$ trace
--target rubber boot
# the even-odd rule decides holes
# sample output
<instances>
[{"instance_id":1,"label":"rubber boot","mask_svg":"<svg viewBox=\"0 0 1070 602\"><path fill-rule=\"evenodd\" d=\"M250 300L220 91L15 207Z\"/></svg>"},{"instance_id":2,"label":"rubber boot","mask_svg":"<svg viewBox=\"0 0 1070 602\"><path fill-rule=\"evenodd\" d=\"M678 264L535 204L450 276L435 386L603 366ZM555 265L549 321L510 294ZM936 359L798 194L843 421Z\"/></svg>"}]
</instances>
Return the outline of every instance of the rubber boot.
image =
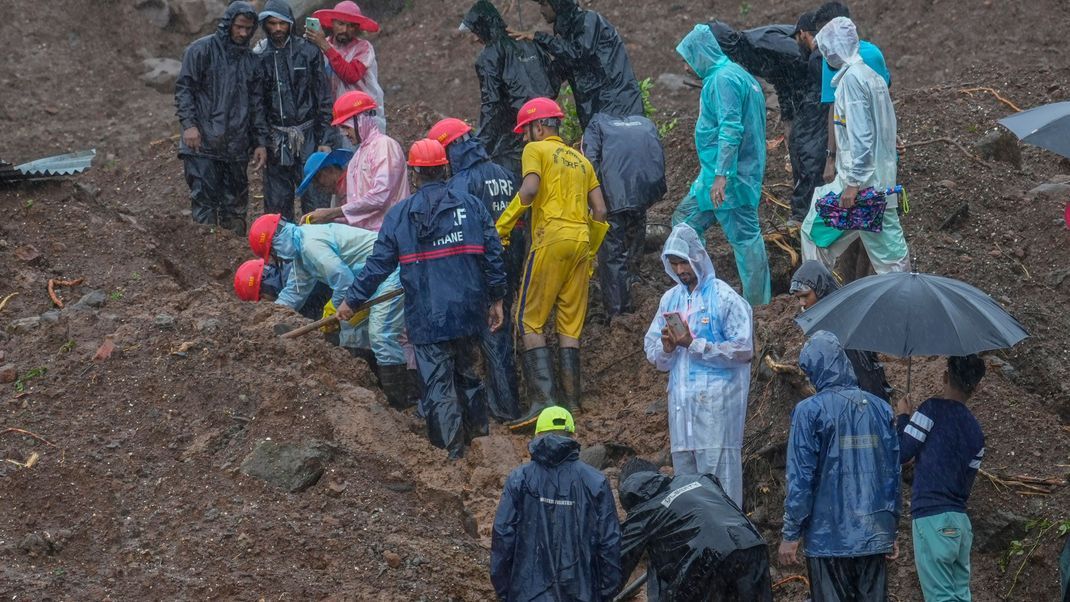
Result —
<instances>
[{"instance_id":1,"label":"rubber boot","mask_svg":"<svg viewBox=\"0 0 1070 602\"><path fill-rule=\"evenodd\" d=\"M542 410L556 404L557 395L554 384L554 369L551 351L548 347L541 347L525 351L522 357L523 371L528 390L528 398L530 402L530 409L519 419L507 424L509 428L514 431L522 430L529 427L533 427Z\"/></svg>"},{"instance_id":2,"label":"rubber boot","mask_svg":"<svg viewBox=\"0 0 1070 602\"><path fill-rule=\"evenodd\" d=\"M379 365L379 376L382 389L390 406L400 411L413 406L410 395L410 380L406 364L396 365Z\"/></svg>"},{"instance_id":3,"label":"rubber boot","mask_svg":"<svg viewBox=\"0 0 1070 602\"><path fill-rule=\"evenodd\" d=\"M565 406L571 413L582 409L581 400L582 393L580 355L580 348L567 348L561 347L559 351L560 375L561 405Z\"/></svg>"}]
</instances>

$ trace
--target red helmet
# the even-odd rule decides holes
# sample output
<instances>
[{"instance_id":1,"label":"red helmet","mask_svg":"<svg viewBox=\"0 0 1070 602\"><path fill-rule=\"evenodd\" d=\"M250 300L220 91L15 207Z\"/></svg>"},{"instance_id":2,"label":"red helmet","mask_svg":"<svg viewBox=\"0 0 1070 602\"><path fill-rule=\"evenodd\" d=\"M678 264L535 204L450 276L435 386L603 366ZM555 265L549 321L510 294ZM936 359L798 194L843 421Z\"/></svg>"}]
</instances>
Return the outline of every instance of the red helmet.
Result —
<instances>
[{"instance_id":1,"label":"red helmet","mask_svg":"<svg viewBox=\"0 0 1070 602\"><path fill-rule=\"evenodd\" d=\"M456 118L445 118L434 125L427 134L427 138L436 140L445 147L462 136L472 131L472 129L468 124L461 120Z\"/></svg>"},{"instance_id":2,"label":"red helmet","mask_svg":"<svg viewBox=\"0 0 1070 602\"><path fill-rule=\"evenodd\" d=\"M411 146L408 157L408 165L414 167L430 167L448 165L448 160L443 145L436 140L432 139L423 139L417 141Z\"/></svg>"},{"instance_id":3,"label":"red helmet","mask_svg":"<svg viewBox=\"0 0 1070 602\"><path fill-rule=\"evenodd\" d=\"M244 301L258 302L260 298L261 281L265 265L264 259L253 259L242 263L237 269L234 280L234 286L237 296Z\"/></svg>"},{"instance_id":4,"label":"red helmet","mask_svg":"<svg viewBox=\"0 0 1070 602\"><path fill-rule=\"evenodd\" d=\"M376 109L377 105L374 99L369 95L363 92L357 91L349 91L338 97L333 106L333 117L332 126L337 126L359 114L369 110Z\"/></svg>"},{"instance_id":5,"label":"red helmet","mask_svg":"<svg viewBox=\"0 0 1070 602\"><path fill-rule=\"evenodd\" d=\"M249 229L248 237L251 248L254 254L266 261L270 256L273 238L277 230L282 215L277 214L265 214L256 219Z\"/></svg>"},{"instance_id":6,"label":"red helmet","mask_svg":"<svg viewBox=\"0 0 1070 602\"><path fill-rule=\"evenodd\" d=\"M525 126L534 121L542 119L555 118L564 118L565 116L561 109L556 102L551 99L543 97L538 97L529 101L523 105L518 113L517 122L514 132L518 134L522 133Z\"/></svg>"}]
</instances>

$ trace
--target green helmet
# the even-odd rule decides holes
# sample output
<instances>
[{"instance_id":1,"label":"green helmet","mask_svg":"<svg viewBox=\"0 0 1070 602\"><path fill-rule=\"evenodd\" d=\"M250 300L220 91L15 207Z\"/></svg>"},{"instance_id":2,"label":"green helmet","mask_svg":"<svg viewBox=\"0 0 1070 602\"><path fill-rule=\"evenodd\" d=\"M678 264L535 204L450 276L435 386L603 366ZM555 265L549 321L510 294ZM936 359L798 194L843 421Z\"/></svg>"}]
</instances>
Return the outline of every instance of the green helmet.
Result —
<instances>
[{"instance_id":1,"label":"green helmet","mask_svg":"<svg viewBox=\"0 0 1070 602\"><path fill-rule=\"evenodd\" d=\"M565 431L569 433L575 433L575 425L573 417L569 411L563 407L557 406L552 406L543 410L539 415L536 424L535 435L539 435L545 432L552 431Z\"/></svg>"}]
</instances>

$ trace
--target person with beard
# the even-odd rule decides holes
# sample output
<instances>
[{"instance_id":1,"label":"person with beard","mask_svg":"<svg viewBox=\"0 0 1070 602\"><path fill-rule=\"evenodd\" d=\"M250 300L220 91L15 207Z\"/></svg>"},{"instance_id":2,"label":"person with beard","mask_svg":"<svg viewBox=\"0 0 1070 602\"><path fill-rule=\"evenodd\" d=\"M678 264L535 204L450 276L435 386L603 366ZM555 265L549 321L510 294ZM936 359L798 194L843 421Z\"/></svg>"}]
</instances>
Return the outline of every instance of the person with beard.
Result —
<instances>
[{"instance_id":1,"label":"person with beard","mask_svg":"<svg viewBox=\"0 0 1070 602\"><path fill-rule=\"evenodd\" d=\"M264 207L266 213L278 213L288 221L293 221L295 190L303 175L302 170L305 161L316 151L329 152L335 135L330 123L332 99L318 50L309 42L292 34L294 19L292 9L285 0L268 0L258 18L267 35L253 51L261 57L260 73L265 118L271 128L270 151L264 177ZM301 197L302 214L327 205L330 199L313 189Z\"/></svg>"},{"instance_id":2,"label":"person with beard","mask_svg":"<svg viewBox=\"0 0 1070 602\"><path fill-rule=\"evenodd\" d=\"M469 33L473 43L482 44L484 48L476 59L475 68L480 83L481 103L477 137L487 151L493 161L519 176L523 144L523 137L512 132L516 114L526 101L537 97L557 98L561 79L552 67L550 57L533 42L514 40L507 35L506 24L495 6L487 0L478 0L464 16L460 29Z\"/></svg>"},{"instance_id":3,"label":"person with beard","mask_svg":"<svg viewBox=\"0 0 1070 602\"><path fill-rule=\"evenodd\" d=\"M179 157L183 160L185 178L190 190L192 219L199 223L216 225L243 235L246 230L246 213L248 202L248 178L246 170L252 144L252 163L257 171L265 165L268 131L261 105L262 91L257 80L257 59L249 50L249 43L257 27L256 13L251 3L239 1L228 6L215 32L192 43L183 54L181 70L176 82L175 102L182 132L179 144Z\"/></svg>"},{"instance_id":4,"label":"person with beard","mask_svg":"<svg viewBox=\"0 0 1070 602\"><path fill-rule=\"evenodd\" d=\"M361 32L375 33L381 30L378 23L364 15L357 4L349 0L337 3L334 8L315 11L312 16L319 19L322 27L331 30L329 38L320 30L305 29L305 38L317 46L325 58L330 86L335 99L350 91L361 91L372 97L380 109L374 120L380 131L385 133L386 126L383 90L378 81L378 67L374 48L368 40L358 37Z\"/></svg>"},{"instance_id":5,"label":"person with beard","mask_svg":"<svg viewBox=\"0 0 1070 602\"><path fill-rule=\"evenodd\" d=\"M522 41L533 41L554 59L554 67L567 77L574 97L581 129L586 129L594 114L605 113L614 117L624 117L645 114L640 89L623 42L617 30L601 15L595 11L581 9L575 0L538 0L541 14L546 22L553 25L554 35L543 32L524 32L508 30L510 37Z\"/></svg>"}]
</instances>

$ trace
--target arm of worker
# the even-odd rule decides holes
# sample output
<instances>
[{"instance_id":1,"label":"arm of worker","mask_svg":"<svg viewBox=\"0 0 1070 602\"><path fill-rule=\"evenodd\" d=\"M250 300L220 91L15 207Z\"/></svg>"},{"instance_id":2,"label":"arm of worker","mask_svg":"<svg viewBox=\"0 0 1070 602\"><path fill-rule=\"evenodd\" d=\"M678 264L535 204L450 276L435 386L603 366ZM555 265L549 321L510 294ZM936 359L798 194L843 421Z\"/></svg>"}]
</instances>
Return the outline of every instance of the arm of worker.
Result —
<instances>
[{"instance_id":1,"label":"arm of worker","mask_svg":"<svg viewBox=\"0 0 1070 602\"><path fill-rule=\"evenodd\" d=\"M815 427L816 418L809 406L799 405L792 416L787 451L787 466L786 475L787 487L782 531L783 543L780 552L784 551L785 544L792 548L793 556L802 536L802 532L812 513L814 497L814 491L820 446Z\"/></svg>"},{"instance_id":2,"label":"arm of worker","mask_svg":"<svg viewBox=\"0 0 1070 602\"><path fill-rule=\"evenodd\" d=\"M580 37L573 39L568 39L545 32L536 32L532 39L539 47L550 55L555 61L563 64L569 70L579 67L586 67L588 57L595 53L601 34L600 21L596 18L586 20L580 29L582 33Z\"/></svg>"},{"instance_id":3,"label":"arm of worker","mask_svg":"<svg viewBox=\"0 0 1070 602\"><path fill-rule=\"evenodd\" d=\"M343 305L338 307L338 314L340 319L348 320L353 315L355 308L370 299L381 284L394 272L398 265L398 248L393 233L397 229L398 212L391 212L387 217L373 247L372 253L366 261L363 268L347 291Z\"/></svg>"},{"instance_id":4,"label":"arm of worker","mask_svg":"<svg viewBox=\"0 0 1070 602\"><path fill-rule=\"evenodd\" d=\"M669 311L665 299L672 293L671 289L663 296L658 309L644 337L644 351L649 362L654 365L657 370L665 372L670 370L676 358L677 349L674 344L666 345L666 321L663 315ZM670 351L666 351L666 347L671 347Z\"/></svg>"},{"instance_id":5,"label":"arm of worker","mask_svg":"<svg viewBox=\"0 0 1070 602\"><path fill-rule=\"evenodd\" d=\"M687 348L691 360L717 367L736 367L749 363L754 356L752 309L750 304L737 295L722 294L721 286L728 286L717 282L719 314L716 318L720 321L721 334L725 341L717 343L700 338L693 338Z\"/></svg>"},{"instance_id":6,"label":"arm of worker","mask_svg":"<svg viewBox=\"0 0 1070 602\"><path fill-rule=\"evenodd\" d=\"M184 52L179 75L175 85L175 97L176 113L181 125L183 141L190 150L194 152L199 151L202 143L196 108L195 94L200 91L203 68L203 56L199 45L193 45Z\"/></svg>"},{"instance_id":7,"label":"arm of worker","mask_svg":"<svg viewBox=\"0 0 1070 602\"><path fill-rule=\"evenodd\" d=\"M646 550L648 539L652 534L647 520L643 520L638 516L634 515L630 511L628 516L622 525L621 544L621 574L624 579L629 578L641 560Z\"/></svg>"},{"instance_id":8,"label":"arm of worker","mask_svg":"<svg viewBox=\"0 0 1070 602\"><path fill-rule=\"evenodd\" d=\"M492 303L488 318L488 324L492 332L496 331L504 324L503 301L507 290L505 270L503 256L503 248L492 218L482 203L474 204L483 228L483 238L484 252L482 258L483 273L489 299Z\"/></svg>"},{"instance_id":9,"label":"arm of worker","mask_svg":"<svg viewBox=\"0 0 1070 602\"><path fill-rule=\"evenodd\" d=\"M399 184L399 179L406 179L405 166L405 158L400 146L390 142L387 152L372 156L369 169L373 173L371 184L365 192L358 197L349 196L346 203L341 207L342 216L349 225L356 225L370 215L382 212L390 201L396 188ZM380 139L386 147L387 141Z\"/></svg>"},{"instance_id":10,"label":"arm of worker","mask_svg":"<svg viewBox=\"0 0 1070 602\"><path fill-rule=\"evenodd\" d=\"M310 66L310 75L313 91L313 96L316 103L315 112L314 133L317 147L321 150L331 147L336 143L336 130L331 124L333 116L333 108L334 96L329 84L325 66L322 60L314 60Z\"/></svg>"},{"instance_id":11,"label":"arm of worker","mask_svg":"<svg viewBox=\"0 0 1070 602\"><path fill-rule=\"evenodd\" d=\"M363 79L367 73L368 67L366 64L355 58L351 61L347 61L338 50L328 44L324 53L331 68L341 81L348 85L354 85ZM370 65L371 60L366 59ZM370 51L374 54L374 49Z\"/></svg>"},{"instance_id":12,"label":"arm of worker","mask_svg":"<svg viewBox=\"0 0 1070 602\"><path fill-rule=\"evenodd\" d=\"M352 268L344 262L338 254L320 241L306 239L302 255L309 257L312 268L325 278L328 285L332 291L332 302L336 308L344 301L346 293L356 278L356 274Z\"/></svg>"},{"instance_id":13,"label":"arm of worker","mask_svg":"<svg viewBox=\"0 0 1070 602\"><path fill-rule=\"evenodd\" d=\"M267 161L267 147L270 142L270 129L267 118L268 114L265 98L266 77L257 78L253 77L248 84L249 88L249 107L252 124L251 138L254 146L254 168L258 170L264 167Z\"/></svg>"},{"instance_id":14,"label":"arm of worker","mask_svg":"<svg viewBox=\"0 0 1070 602\"><path fill-rule=\"evenodd\" d=\"M539 190L540 178L537 174L532 173L525 176L520 189L498 219L496 225L497 233L502 240L508 239L517 222L532 204Z\"/></svg>"},{"instance_id":15,"label":"arm of worker","mask_svg":"<svg viewBox=\"0 0 1070 602\"><path fill-rule=\"evenodd\" d=\"M483 133L493 121L500 108L502 99L500 91L504 88L497 62L489 59L485 59L481 56L477 61L475 67L480 87L480 112L478 124L480 132L480 138L486 148L491 148L489 137Z\"/></svg>"},{"instance_id":16,"label":"arm of worker","mask_svg":"<svg viewBox=\"0 0 1070 602\"><path fill-rule=\"evenodd\" d=\"M508 600L509 596L517 538L517 527L521 521L518 505L522 500L520 489L521 474L514 472L508 477L497 508L492 530L492 541L490 566L491 580L499 600Z\"/></svg>"},{"instance_id":17,"label":"arm of worker","mask_svg":"<svg viewBox=\"0 0 1070 602\"><path fill-rule=\"evenodd\" d=\"M858 188L871 179L876 169L876 160L875 156L877 131L877 125L873 117L872 98L868 89L856 78L843 78L840 83L845 101L845 113L847 138L849 142L851 162L846 166L845 178L847 186Z\"/></svg>"},{"instance_id":18,"label":"arm of worker","mask_svg":"<svg viewBox=\"0 0 1070 602\"><path fill-rule=\"evenodd\" d=\"M902 410L906 408L899 407L900 413L896 420L901 464L905 464L917 458L935 422L930 418L929 402L925 402L911 414Z\"/></svg>"},{"instance_id":19,"label":"arm of worker","mask_svg":"<svg viewBox=\"0 0 1070 602\"><path fill-rule=\"evenodd\" d=\"M621 531L615 501L608 480L603 481L597 500L597 522L598 534L597 551L595 555L597 566L597 572L600 582L598 586L603 600L612 600L622 587L623 574L621 568Z\"/></svg>"},{"instance_id":20,"label":"arm of worker","mask_svg":"<svg viewBox=\"0 0 1070 602\"><path fill-rule=\"evenodd\" d=\"M715 98L706 98L708 102L717 102L718 110L718 137L717 142L718 150L717 163L714 167L714 176L728 178L736 175L738 166L739 152L744 133L742 108L743 96L736 83L726 78L715 79Z\"/></svg>"},{"instance_id":21,"label":"arm of worker","mask_svg":"<svg viewBox=\"0 0 1070 602\"><path fill-rule=\"evenodd\" d=\"M600 179L601 169L603 139L603 135L598 114L592 119L583 133L581 145L581 149L584 155L591 163L595 169L595 173Z\"/></svg>"},{"instance_id":22,"label":"arm of worker","mask_svg":"<svg viewBox=\"0 0 1070 602\"><path fill-rule=\"evenodd\" d=\"M285 285L277 296L275 303L297 311L303 306L312 292L316 283L315 276L295 262L289 271Z\"/></svg>"}]
</instances>

